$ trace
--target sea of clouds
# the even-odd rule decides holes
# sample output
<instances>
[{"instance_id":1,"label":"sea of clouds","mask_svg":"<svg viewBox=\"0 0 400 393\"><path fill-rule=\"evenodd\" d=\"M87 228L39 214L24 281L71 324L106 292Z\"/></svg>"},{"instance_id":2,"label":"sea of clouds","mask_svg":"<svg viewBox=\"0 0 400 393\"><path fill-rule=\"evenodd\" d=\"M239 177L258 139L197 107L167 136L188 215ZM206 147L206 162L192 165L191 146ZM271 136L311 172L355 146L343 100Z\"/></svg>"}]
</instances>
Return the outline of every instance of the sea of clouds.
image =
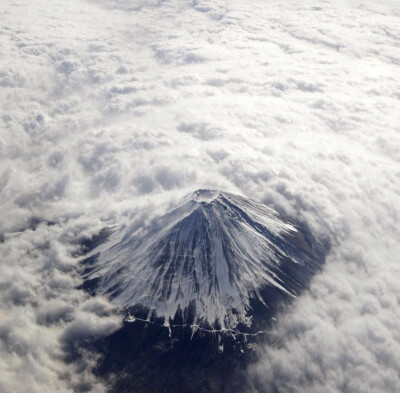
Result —
<instances>
[{"instance_id":1,"label":"sea of clouds","mask_svg":"<svg viewBox=\"0 0 400 393\"><path fill-rule=\"evenodd\" d=\"M397 1L293 0L158 0L35 0L4 0L0 7L0 365L0 391L6 393L102 392L102 384L91 375L90 367L97 359L79 346L85 340L109 334L120 326L121 318L105 298L90 298L78 288L81 282L77 269L82 241L99 232L104 227L134 221L136 226L160 212L169 204L197 188L212 187L250 197L306 222L316 236L329 239L332 247L323 272L316 276L308 290L277 318L272 345L260 350L261 361L249 370L249 387L256 392L303 393L399 392L400 386L400 59L399 6Z\"/></svg>"}]
</instances>

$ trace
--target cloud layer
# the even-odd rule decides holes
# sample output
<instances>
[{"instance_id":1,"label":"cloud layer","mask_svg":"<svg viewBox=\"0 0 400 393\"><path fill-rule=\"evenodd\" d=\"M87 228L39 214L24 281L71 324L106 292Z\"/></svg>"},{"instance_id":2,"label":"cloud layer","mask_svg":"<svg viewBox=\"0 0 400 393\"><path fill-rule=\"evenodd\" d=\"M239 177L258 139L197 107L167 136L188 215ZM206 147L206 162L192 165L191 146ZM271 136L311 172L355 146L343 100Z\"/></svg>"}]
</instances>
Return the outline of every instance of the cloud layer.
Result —
<instances>
[{"instance_id":1,"label":"cloud layer","mask_svg":"<svg viewBox=\"0 0 400 393\"><path fill-rule=\"evenodd\" d=\"M400 296L399 288L400 218L399 66L397 20L400 10L395 1L258 1L193 1L79 0L47 2L6 1L0 12L3 23L0 36L0 102L2 107L0 141L0 390L6 392L100 391L101 387L86 370L94 358L78 352L80 341L107 333L118 327L119 319L105 299L91 300L75 288L81 283L76 273L80 239L96 234L103 226L136 220L136 225L182 195L201 187L213 187L251 197L304 220L318 236L328 238L333 246L324 271L315 279L309 291L277 319L274 346L263 349L263 360L251 370L250 383L256 390L286 392L394 392L399 390ZM65 355L80 356L79 369Z\"/></svg>"}]
</instances>

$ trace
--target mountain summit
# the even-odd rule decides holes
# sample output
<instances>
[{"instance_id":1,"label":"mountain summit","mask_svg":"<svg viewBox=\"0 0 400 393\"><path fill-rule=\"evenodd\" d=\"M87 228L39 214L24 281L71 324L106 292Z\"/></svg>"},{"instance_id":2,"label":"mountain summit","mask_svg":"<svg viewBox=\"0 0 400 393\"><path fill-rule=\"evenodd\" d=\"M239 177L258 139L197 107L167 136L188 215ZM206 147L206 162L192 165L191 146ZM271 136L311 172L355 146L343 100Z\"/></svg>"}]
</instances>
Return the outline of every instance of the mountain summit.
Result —
<instances>
[{"instance_id":1,"label":"mountain summit","mask_svg":"<svg viewBox=\"0 0 400 393\"><path fill-rule=\"evenodd\" d=\"M199 190L184 199L182 203L166 214L142 228L131 231L124 227L120 228L92 253L93 257L85 266L84 277L97 293L109 295L117 305L130 309L134 307L147 311L149 319L152 314L163 318L165 326L172 324L177 315L198 325L205 324L231 329L241 325L251 327L254 308L264 307L267 311L272 305L271 292L288 299L297 295L317 266L313 244L298 227L284 219L274 210L258 202L230 193L214 190Z\"/></svg>"}]
</instances>

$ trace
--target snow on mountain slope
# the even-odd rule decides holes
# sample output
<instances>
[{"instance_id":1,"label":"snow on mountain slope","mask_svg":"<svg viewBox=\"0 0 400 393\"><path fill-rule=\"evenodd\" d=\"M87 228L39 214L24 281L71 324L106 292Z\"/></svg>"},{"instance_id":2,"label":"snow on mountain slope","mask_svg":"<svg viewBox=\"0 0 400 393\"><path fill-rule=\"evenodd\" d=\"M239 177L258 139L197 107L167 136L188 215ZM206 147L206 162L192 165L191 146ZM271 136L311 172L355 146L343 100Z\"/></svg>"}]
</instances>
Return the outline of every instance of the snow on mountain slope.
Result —
<instances>
[{"instance_id":1,"label":"snow on mountain slope","mask_svg":"<svg viewBox=\"0 0 400 393\"><path fill-rule=\"evenodd\" d=\"M146 227L130 233L124 228L118 229L105 244L95 250L95 263L87 267L84 274L87 281L95 281L98 293L109 294L115 303L124 307L139 305L164 317L167 324L173 319L178 310L194 312L196 322L217 322L223 327L235 327L239 323L251 325L251 299L257 299L268 308L268 299L263 297L262 290L266 287L273 287L287 296L295 296L302 285L301 272L307 274L313 270L312 257L307 243L295 226L281 219L276 212L264 205L240 196L214 190L198 190L188 197L177 207Z\"/></svg>"}]
</instances>

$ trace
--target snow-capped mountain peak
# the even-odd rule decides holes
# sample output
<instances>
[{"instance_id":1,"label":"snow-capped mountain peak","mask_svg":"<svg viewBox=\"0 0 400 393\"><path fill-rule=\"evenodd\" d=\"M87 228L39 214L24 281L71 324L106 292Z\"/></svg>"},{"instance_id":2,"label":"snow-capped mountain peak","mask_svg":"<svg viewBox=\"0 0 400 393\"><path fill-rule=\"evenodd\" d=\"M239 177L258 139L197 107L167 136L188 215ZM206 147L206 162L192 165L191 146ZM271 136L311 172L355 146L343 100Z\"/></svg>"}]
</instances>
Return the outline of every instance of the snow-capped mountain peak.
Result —
<instances>
[{"instance_id":1,"label":"snow-capped mountain peak","mask_svg":"<svg viewBox=\"0 0 400 393\"><path fill-rule=\"evenodd\" d=\"M313 268L307 243L295 226L284 220L272 209L262 204L240 196L215 190L197 190L174 209L145 227L130 233L124 228L120 228L109 241L97 250L96 262L85 271L85 278L97 282L97 292L110 295L116 304L127 308L139 306L164 318L167 325L179 311L186 315L190 312L196 323L209 323L231 328L240 324L251 325L252 302L257 301L268 308L270 300L264 296L264 288L273 288L284 296L295 296L302 285L302 280Z\"/></svg>"}]
</instances>

